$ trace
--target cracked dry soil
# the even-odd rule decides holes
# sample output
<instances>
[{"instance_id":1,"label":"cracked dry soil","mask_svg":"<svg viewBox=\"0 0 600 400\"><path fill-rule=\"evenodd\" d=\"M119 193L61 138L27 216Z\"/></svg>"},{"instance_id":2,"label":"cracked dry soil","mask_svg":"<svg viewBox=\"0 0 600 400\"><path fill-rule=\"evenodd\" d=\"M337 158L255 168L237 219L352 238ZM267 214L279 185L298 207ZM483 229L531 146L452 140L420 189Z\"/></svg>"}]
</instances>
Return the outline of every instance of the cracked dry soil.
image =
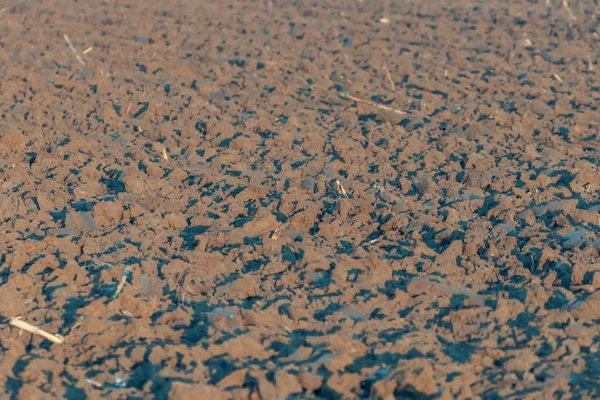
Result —
<instances>
[{"instance_id":1,"label":"cracked dry soil","mask_svg":"<svg viewBox=\"0 0 600 400\"><path fill-rule=\"evenodd\" d=\"M65 344L54 344L5 324L0 325L0 397L8 399L85 398L225 399L452 398L575 398L599 396L600 244L599 157L598 6L589 1L306 1L97 1L35 0L8 5L0 10L0 315L5 322L17 316L45 330L65 336Z\"/></svg>"}]
</instances>

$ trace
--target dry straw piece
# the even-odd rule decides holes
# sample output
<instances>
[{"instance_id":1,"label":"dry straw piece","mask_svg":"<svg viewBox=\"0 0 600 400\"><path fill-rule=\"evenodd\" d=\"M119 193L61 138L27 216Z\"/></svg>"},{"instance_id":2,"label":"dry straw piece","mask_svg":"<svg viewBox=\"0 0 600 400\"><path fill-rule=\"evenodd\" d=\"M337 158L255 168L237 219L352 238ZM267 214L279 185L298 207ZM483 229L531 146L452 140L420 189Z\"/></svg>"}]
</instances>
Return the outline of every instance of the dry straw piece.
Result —
<instances>
[{"instance_id":1,"label":"dry straw piece","mask_svg":"<svg viewBox=\"0 0 600 400\"><path fill-rule=\"evenodd\" d=\"M339 194L346 198L348 198L347 192L346 191L338 179L337 181L337 178L335 182L336 188Z\"/></svg>"},{"instance_id":2,"label":"dry straw piece","mask_svg":"<svg viewBox=\"0 0 600 400\"><path fill-rule=\"evenodd\" d=\"M396 113L401 115L405 115L408 113L407 112L389 107L384 105L380 104L367 100L359 98L346 94L342 94L339 95L343 98L352 100L358 102L370 105L384 110Z\"/></svg>"},{"instance_id":3,"label":"dry straw piece","mask_svg":"<svg viewBox=\"0 0 600 400\"><path fill-rule=\"evenodd\" d=\"M385 72L392 92L395 92L396 89L395 84L391 76L391 74L387 66L384 66L383 69Z\"/></svg>"},{"instance_id":4,"label":"dry straw piece","mask_svg":"<svg viewBox=\"0 0 600 400\"><path fill-rule=\"evenodd\" d=\"M116 299L119 295L123 289L127 281L130 271L129 272L129 267L126 267L123 272L121 281L120 282L113 297L113 299Z\"/></svg>"},{"instance_id":5,"label":"dry straw piece","mask_svg":"<svg viewBox=\"0 0 600 400\"><path fill-rule=\"evenodd\" d=\"M85 63L81 58L72 44L67 34L64 34L64 39L69 47L71 49L75 56L77 60L81 65L85 66Z\"/></svg>"},{"instance_id":6,"label":"dry straw piece","mask_svg":"<svg viewBox=\"0 0 600 400\"><path fill-rule=\"evenodd\" d=\"M17 317L10 320L9 324L17 328L32 334L39 336L56 344L64 344L64 338L59 335L52 334L37 327L22 320L21 317Z\"/></svg>"},{"instance_id":7,"label":"dry straw piece","mask_svg":"<svg viewBox=\"0 0 600 400\"><path fill-rule=\"evenodd\" d=\"M280 236L281 235L280 232L280 227L278 227L273 233L271 237L272 240L277 240Z\"/></svg>"},{"instance_id":8,"label":"dry straw piece","mask_svg":"<svg viewBox=\"0 0 600 400\"><path fill-rule=\"evenodd\" d=\"M285 229L287 228L288 224L289 223L285 223L283 224L282 224L274 230L270 238L272 240L278 240L281 236Z\"/></svg>"}]
</instances>

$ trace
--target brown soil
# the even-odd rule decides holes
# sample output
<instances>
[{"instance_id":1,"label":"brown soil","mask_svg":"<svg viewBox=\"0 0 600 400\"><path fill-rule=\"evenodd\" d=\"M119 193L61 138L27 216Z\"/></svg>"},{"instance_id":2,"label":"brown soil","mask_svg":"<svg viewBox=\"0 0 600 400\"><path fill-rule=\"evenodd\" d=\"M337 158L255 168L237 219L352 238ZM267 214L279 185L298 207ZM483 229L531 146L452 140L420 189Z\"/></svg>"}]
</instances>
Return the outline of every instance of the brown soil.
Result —
<instances>
[{"instance_id":1,"label":"brown soil","mask_svg":"<svg viewBox=\"0 0 600 400\"><path fill-rule=\"evenodd\" d=\"M48 0L24 2L0 9L0 98L2 113L0 140L0 313L5 323L16 316L66 339L57 345L4 324L0 326L0 397L21 399L64 398L249 399L318 398L563 398L600 396L599 322L600 318L599 112L597 7L589 2L551 0L534 2L448 1L85 1Z\"/></svg>"}]
</instances>

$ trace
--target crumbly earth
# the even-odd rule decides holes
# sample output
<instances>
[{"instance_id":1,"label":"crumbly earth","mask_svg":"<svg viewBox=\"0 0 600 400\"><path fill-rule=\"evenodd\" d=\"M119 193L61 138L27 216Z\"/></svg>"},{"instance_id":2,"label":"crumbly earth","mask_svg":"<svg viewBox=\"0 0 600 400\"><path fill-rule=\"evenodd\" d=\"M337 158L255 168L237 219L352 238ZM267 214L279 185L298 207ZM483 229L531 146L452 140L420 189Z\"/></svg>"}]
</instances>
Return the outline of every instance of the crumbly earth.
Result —
<instances>
[{"instance_id":1,"label":"crumbly earth","mask_svg":"<svg viewBox=\"0 0 600 400\"><path fill-rule=\"evenodd\" d=\"M36 0L0 8L0 107L0 318L0 397L9 399L86 398L224 399L453 398L575 398L600 396L600 288L599 112L597 7L590 1L470 1L464 0L238 1L98 1ZM9 326L9 319L19 316L46 331L64 336L64 344L56 344Z\"/></svg>"}]
</instances>

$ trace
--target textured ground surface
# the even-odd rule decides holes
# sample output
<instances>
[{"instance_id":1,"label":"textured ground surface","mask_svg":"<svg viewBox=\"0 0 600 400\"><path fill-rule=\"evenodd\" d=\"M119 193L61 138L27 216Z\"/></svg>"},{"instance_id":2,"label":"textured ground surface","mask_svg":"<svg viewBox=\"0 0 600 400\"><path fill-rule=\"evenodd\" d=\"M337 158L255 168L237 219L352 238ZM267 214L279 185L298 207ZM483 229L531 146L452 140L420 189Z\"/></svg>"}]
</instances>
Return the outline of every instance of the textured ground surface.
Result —
<instances>
[{"instance_id":1,"label":"textured ground surface","mask_svg":"<svg viewBox=\"0 0 600 400\"><path fill-rule=\"evenodd\" d=\"M599 321L600 317L599 111L597 6L588 1L299 1L27 1L0 9L0 316L5 320L18 316L66 339L59 346L0 324L0 398L203 398L222 399L333 398L565 398L600 395Z\"/></svg>"}]
</instances>

